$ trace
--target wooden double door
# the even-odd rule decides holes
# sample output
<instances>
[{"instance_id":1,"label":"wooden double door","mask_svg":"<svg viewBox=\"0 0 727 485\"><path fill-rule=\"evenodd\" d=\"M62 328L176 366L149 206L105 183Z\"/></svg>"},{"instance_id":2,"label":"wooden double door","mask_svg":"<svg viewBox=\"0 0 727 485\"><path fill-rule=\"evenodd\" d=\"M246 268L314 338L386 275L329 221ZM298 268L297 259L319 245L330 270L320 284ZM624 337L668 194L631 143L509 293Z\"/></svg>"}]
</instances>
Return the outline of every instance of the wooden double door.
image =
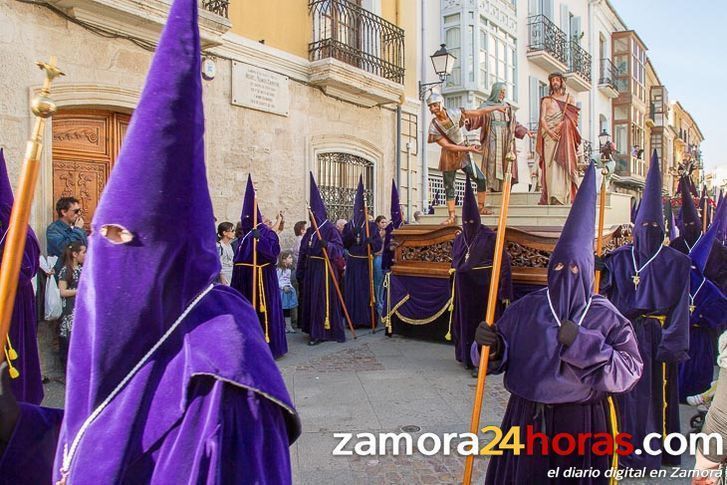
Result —
<instances>
[{"instance_id":1,"label":"wooden double door","mask_svg":"<svg viewBox=\"0 0 727 485\"><path fill-rule=\"evenodd\" d=\"M60 110L52 119L52 145L53 203L62 197L72 196L80 200L86 230L90 230L90 224L105 185L118 156L130 119L129 114L101 110L81 109ZM54 213L54 219L58 216Z\"/></svg>"}]
</instances>

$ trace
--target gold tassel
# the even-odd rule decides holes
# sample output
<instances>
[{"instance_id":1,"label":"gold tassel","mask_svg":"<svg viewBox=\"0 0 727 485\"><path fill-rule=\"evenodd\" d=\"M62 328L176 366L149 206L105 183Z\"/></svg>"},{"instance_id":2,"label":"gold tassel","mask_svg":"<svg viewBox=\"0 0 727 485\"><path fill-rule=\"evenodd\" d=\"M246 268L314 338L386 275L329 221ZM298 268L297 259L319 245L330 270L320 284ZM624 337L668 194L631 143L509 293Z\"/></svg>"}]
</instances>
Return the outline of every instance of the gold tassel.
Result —
<instances>
[{"instance_id":1,"label":"gold tassel","mask_svg":"<svg viewBox=\"0 0 727 485\"><path fill-rule=\"evenodd\" d=\"M452 280L450 302L448 308L449 314L450 312L449 318L448 331L445 337L446 342L452 340L451 328L452 330L453 312L454 308L455 290L455 270L456 269L452 268L449 270L449 274L452 275Z\"/></svg>"},{"instance_id":2,"label":"gold tassel","mask_svg":"<svg viewBox=\"0 0 727 485\"><path fill-rule=\"evenodd\" d=\"M7 349L8 353L7 355L10 360L16 360L18 359L18 355L14 348L12 346L9 335L7 338Z\"/></svg>"},{"instance_id":3,"label":"gold tassel","mask_svg":"<svg viewBox=\"0 0 727 485\"><path fill-rule=\"evenodd\" d=\"M18 370L13 366L11 360L8 349L7 348L7 347L4 349L9 370L9 374L12 379L14 379L18 378L20 374Z\"/></svg>"}]
</instances>

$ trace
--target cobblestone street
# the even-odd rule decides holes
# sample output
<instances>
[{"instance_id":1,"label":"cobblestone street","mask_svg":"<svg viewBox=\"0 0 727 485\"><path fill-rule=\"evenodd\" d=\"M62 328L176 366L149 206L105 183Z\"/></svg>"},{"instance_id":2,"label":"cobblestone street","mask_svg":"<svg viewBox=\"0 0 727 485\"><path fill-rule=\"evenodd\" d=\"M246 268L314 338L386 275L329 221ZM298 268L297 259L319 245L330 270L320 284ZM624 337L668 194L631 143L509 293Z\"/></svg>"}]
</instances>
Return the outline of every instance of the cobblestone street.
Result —
<instances>
[{"instance_id":1,"label":"cobblestone street","mask_svg":"<svg viewBox=\"0 0 727 485\"><path fill-rule=\"evenodd\" d=\"M295 484L386 484L397 483L436 484L460 483L464 460L456 455L412 456L331 456L339 440L332 435L337 432L367 433L400 432L404 429L420 429L411 433L415 441L423 433L462 433L468 431L472 401L476 380L454 360L453 348L448 345L407 339L397 336L387 339L380 330L376 335L360 329L358 339L341 344L325 343L315 347L307 347L307 338L301 333L288 336L290 352L278 362L303 423L303 434L290 450ZM481 421L482 425L500 425L509 394L503 387L502 376L488 376L486 397ZM43 352L44 361L50 382L46 386L45 405L58 406L62 404L64 388L59 367L51 354ZM476 460L474 483L481 483L487 464L487 459ZM692 409L682 406L682 430L687 429L689 417L695 413ZM41 327L41 347L47 349L49 326L44 322ZM632 485L662 483L663 479L647 481L623 481ZM691 468L694 459L684 455L683 467ZM688 479L668 482L689 484Z\"/></svg>"}]
</instances>

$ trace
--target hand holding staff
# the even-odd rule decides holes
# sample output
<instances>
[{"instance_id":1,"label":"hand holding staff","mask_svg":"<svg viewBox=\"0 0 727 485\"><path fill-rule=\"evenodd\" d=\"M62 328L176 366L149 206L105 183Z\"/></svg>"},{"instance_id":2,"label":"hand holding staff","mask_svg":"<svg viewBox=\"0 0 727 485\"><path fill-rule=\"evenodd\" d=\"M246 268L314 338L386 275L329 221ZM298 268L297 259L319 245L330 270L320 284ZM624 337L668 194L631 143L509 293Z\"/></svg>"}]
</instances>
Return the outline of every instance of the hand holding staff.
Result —
<instances>
[{"instance_id":1,"label":"hand holding staff","mask_svg":"<svg viewBox=\"0 0 727 485\"><path fill-rule=\"evenodd\" d=\"M491 327L494 323L495 310L498 291L504 245L512 176L511 170L512 156L508 156L507 169L502 190L502 202L496 236L496 243L494 253L485 322ZM479 365L475 399L473 405L471 420L470 433L477 435L479 428L480 420L489 356L489 346L483 346L481 350L481 356ZM474 460L473 454L466 457L463 484L467 485L471 483Z\"/></svg>"},{"instance_id":2,"label":"hand holding staff","mask_svg":"<svg viewBox=\"0 0 727 485\"><path fill-rule=\"evenodd\" d=\"M53 79L64 74L56 66L56 58L52 56L49 63L37 62L38 66L45 71L46 79L39 95L32 100L31 107L36 119L31 138L28 143L21 172L19 186L10 219L3 256L3 263L0 269L0 345L4 348L6 344L17 288L21 263L25 247L27 228L39 169L42 146L42 136L45 124L45 119L51 117L57 108L54 102L49 98L51 85Z\"/></svg>"},{"instance_id":3,"label":"hand holding staff","mask_svg":"<svg viewBox=\"0 0 727 485\"><path fill-rule=\"evenodd\" d=\"M324 261L340 302L346 319L354 339L357 339L356 334L339 286L337 277L333 269L326 247L321 246L324 257ZM312 224L319 241L322 241L322 239L316 219L310 207L308 209Z\"/></svg>"}]
</instances>

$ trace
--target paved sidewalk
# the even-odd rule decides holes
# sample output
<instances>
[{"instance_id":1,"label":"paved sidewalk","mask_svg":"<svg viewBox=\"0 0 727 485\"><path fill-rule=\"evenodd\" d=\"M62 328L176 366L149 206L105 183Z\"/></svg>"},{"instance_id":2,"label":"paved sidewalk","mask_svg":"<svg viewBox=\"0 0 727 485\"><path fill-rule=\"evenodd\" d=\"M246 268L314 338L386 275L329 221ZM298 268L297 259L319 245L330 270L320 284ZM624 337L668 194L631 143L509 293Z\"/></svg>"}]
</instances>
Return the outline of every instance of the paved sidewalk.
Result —
<instances>
[{"instance_id":1,"label":"paved sidewalk","mask_svg":"<svg viewBox=\"0 0 727 485\"><path fill-rule=\"evenodd\" d=\"M294 483L307 485L340 484L460 484L464 460L456 455L363 457L355 456L331 456L339 440L333 437L334 432L400 432L406 427L419 430L411 433L415 440L421 433L430 432L438 434L468 432L472 402L476 380L454 358L454 348L449 345L407 339L397 336L386 338L381 330L375 334L363 329L358 332L359 338L345 343L323 343L314 347L307 346L307 337L301 333L289 335L289 354L277 361L302 420L304 433L291 448ZM500 425L509 394L503 387L502 376L488 376L481 425ZM46 387L45 404L59 406L63 400L64 385L53 380ZM473 483L481 483L487 466L487 459L477 458ZM682 406L682 429L687 431L689 418L694 414L692 409ZM633 485L667 483L663 480L621 482ZM47 374L58 377L60 373L58 364L49 364ZM48 348L46 332L41 329L41 348ZM51 353L44 351L42 355L44 363L53 362ZM683 466L691 468L694 460L685 455ZM689 484L689 480L666 482Z\"/></svg>"}]
</instances>

